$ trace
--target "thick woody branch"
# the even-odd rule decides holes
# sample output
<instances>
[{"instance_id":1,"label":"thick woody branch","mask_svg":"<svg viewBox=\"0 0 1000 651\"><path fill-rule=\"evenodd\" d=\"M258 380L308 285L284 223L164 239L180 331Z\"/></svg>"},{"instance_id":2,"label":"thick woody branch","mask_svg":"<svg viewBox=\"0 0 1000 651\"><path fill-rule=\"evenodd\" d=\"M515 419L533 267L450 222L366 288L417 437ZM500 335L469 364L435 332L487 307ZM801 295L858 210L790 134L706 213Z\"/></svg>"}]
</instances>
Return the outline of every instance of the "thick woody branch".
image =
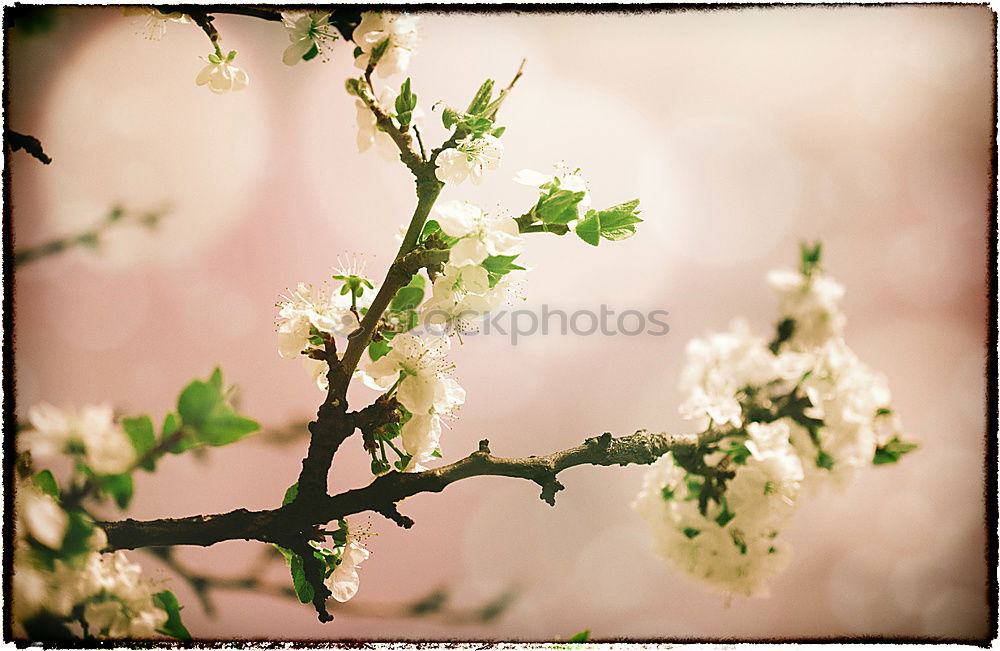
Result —
<instances>
[{"instance_id":1,"label":"thick woody branch","mask_svg":"<svg viewBox=\"0 0 1000 651\"><path fill-rule=\"evenodd\" d=\"M586 465L604 466L651 463L667 452L689 452L700 446L717 440L723 433L711 431L701 435L666 435L642 431L617 439L608 434L588 439L582 445L542 457L506 458L492 456L485 441L478 451L463 459L447 466L418 473L391 472L378 478L369 485L333 496L317 496L300 499L279 509L252 512L242 509L223 514L147 521L128 520L100 523L109 537L108 550L175 545L209 545L226 540L243 539L286 544L290 536L307 534L316 526L360 512L371 511L391 515L397 521L395 504L411 496L425 492L439 492L455 481L477 476L507 476L533 481L541 487L543 499L551 503L561 486L556 478L559 472L575 466Z\"/></svg>"}]
</instances>

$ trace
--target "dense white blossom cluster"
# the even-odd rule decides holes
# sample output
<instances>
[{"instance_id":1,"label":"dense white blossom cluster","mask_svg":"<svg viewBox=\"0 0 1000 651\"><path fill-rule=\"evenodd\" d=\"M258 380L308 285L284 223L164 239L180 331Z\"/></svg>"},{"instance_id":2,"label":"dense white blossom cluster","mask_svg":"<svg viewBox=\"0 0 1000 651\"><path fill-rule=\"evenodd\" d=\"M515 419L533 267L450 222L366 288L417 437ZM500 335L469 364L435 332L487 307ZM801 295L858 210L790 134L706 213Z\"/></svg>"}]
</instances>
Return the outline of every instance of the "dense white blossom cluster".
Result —
<instances>
[{"instance_id":1,"label":"dense white blossom cluster","mask_svg":"<svg viewBox=\"0 0 1000 651\"><path fill-rule=\"evenodd\" d=\"M79 458L94 472L100 474L117 474L127 471L136 461L135 450L125 431L115 420L111 406L85 406L81 410L61 409L45 403L30 408L28 418L32 428L22 432L19 439L21 446L36 458L45 458L63 454L70 454Z\"/></svg>"},{"instance_id":2,"label":"dense white blossom cluster","mask_svg":"<svg viewBox=\"0 0 1000 651\"><path fill-rule=\"evenodd\" d=\"M899 439L899 422L889 408L890 396L885 379L865 366L843 341L844 316L837 305L844 289L814 265L806 263L801 271L774 271L768 278L781 297L779 335L770 343L751 334L745 323L737 322L729 331L690 341L680 385L686 397L680 412L715 440L700 460L667 454L653 465L633 506L653 529L656 550L682 570L725 594L766 595L768 579L788 563L789 547L777 538L805 492L846 485L859 469L874 463L877 449Z\"/></svg>"},{"instance_id":3,"label":"dense white blossom cluster","mask_svg":"<svg viewBox=\"0 0 1000 651\"><path fill-rule=\"evenodd\" d=\"M16 529L14 545L13 606L15 620L23 624L41 616L68 620L91 636L99 638L151 638L167 621L169 615L154 602L154 585L141 577L141 567L128 561L124 553L102 554L98 551L107 545L107 541L102 529L86 525L86 540L82 541L83 549L74 549L72 554L66 553L67 539L75 535L71 528L71 519L53 497L44 493L27 480L18 484L15 502Z\"/></svg>"}]
</instances>

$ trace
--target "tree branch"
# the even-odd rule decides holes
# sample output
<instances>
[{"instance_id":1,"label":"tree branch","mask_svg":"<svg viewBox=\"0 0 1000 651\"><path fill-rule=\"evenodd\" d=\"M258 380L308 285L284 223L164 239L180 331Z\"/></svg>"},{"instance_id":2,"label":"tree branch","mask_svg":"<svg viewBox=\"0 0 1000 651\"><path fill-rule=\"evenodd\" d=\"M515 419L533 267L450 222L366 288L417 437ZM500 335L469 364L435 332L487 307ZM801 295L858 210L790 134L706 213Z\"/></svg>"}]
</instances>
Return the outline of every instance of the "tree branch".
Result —
<instances>
[{"instance_id":1,"label":"tree branch","mask_svg":"<svg viewBox=\"0 0 1000 651\"><path fill-rule=\"evenodd\" d=\"M551 504L561 486L556 479L558 473L568 468L581 465L603 466L651 463L668 451L689 453L722 437L726 431L711 430L701 435L666 435L641 431L617 439L608 434L586 440L582 445L541 457L505 458L492 456L485 441L478 451L459 461L443 467L416 473L391 472L376 479L369 485L333 496L314 496L297 500L278 509L256 512L240 509L225 514L145 521L128 520L98 523L108 535L107 551L155 546L186 545L208 546L221 541L239 539L285 544L290 535L302 534L328 522L365 511L384 512L395 509L395 503L422 492L439 492L452 483L475 476L503 476L527 479L540 485L542 498Z\"/></svg>"},{"instance_id":2,"label":"tree branch","mask_svg":"<svg viewBox=\"0 0 1000 651\"><path fill-rule=\"evenodd\" d=\"M162 210L153 210L137 213L128 213L118 206L112 208L104 218L95 225L89 229L73 235L54 239L37 246L18 250L14 252L14 266L18 267L43 258L59 254L75 247L83 247L96 248L101 245L101 237L105 231L116 225L131 223L137 224L151 229L156 227L166 211Z\"/></svg>"},{"instance_id":3,"label":"tree branch","mask_svg":"<svg viewBox=\"0 0 1000 651\"><path fill-rule=\"evenodd\" d=\"M12 152L24 149L23 150L27 153L41 162L47 165L51 163L52 159L44 153L41 142L37 138L10 130L4 130L4 138Z\"/></svg>"}]
</instances>

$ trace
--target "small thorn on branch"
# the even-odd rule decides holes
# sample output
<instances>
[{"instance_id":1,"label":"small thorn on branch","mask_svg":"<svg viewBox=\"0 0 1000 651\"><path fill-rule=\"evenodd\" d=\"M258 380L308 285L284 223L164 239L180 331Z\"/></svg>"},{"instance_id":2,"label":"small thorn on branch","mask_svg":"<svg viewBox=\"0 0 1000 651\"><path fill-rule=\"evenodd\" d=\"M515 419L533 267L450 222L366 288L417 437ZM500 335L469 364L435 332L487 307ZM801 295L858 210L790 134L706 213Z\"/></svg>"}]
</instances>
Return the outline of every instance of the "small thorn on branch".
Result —
<instances>
[{"instance_id":1,"label":"small thorn on branch","mask_svg":"<svg viewBox=\"0 0 1000 651\"><path fill-rule=\"evenodd\" d=\"M408 529L412 527L415 523L411 518L400 513L395 503L391 503L380 508L376 509L378 513L391 520L401 527Z\"/></svg>"}]
</instances>

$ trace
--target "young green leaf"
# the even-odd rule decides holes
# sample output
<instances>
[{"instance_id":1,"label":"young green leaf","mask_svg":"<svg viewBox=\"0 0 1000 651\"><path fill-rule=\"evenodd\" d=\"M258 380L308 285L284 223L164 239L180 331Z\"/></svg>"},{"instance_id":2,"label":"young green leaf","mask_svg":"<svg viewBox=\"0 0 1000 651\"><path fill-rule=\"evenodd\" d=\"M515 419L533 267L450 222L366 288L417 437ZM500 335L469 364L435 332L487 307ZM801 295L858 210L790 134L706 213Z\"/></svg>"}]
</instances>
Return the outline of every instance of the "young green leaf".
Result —
<instances>
[{"instance_id":1,"label":"young green leaf","mask_svg":"<svg viewBox=\"0 0 1000 651\"><path fill-rule=\"evenodd\" d=\"M375 361L382 357L391 350L391 346L386 341L382 340L383 341L371 341L368 348L370 360Z\"/></svg>"},{"instance_id":2,"label":"young green leaf","mask_svg":"<svg viewBox=\"0 0 1000 651\"><path fill-rule=\"evenodd\" d=\"M585 197L586 192L572 192L567 190L555 189L548 194L540 198L534 209L534 214L543 222L549 224L565 224L578 217L578 204Z\"/></svg>"},{"instance_id":3,"label":"young green leaf","mask_svg":"<svg viewBox=\"0 0 1000 651\"><path fill-rule=\"evenodd\" d=\"M282 507L290 503L297 497L298 491L298 481L289 487L286 491L283 498L282 503Z\"/></svg>"},{"instance_id":4,"label":"young green leaf","mask_svg":"<svg viewBox=\"0 0 1000 651\"><path fill-rule=\"evenodd\" d=\"M504 275L516 270L524 270L524 267L512 263L519 255L506 256L500 255L487 257L481 265L487 270L490 287L494 287Z\"/></svg>"},{"instance_id":5,"label":"young green leaf","mask_svg":"<svg viewBox=\"0 0 1000 651\"><path fill-rule=\"evenodd\" d=\"M153 600L155 605L167 613L168 619L161 629L156 630L160 633L181 640L191 640L191 636L182 622L180 615L181 607L175 595L170 591L162 591L152 595Z\"/></svg>"},{"instance_id":6,"label":"young green leaf","mask_svg":"<svg viewBox=\"0 0 1000 651\"><path fill-rule=\"evenodd\" d=\"M48 470L42 470L33 476L33 482L42 492L58 500L60 496L60 491L57 483L52 473Z\"/></svg>"},{"instance_id":7,"label":"young green leaf","mask_svg":"<svg viewBox=\"0 0 1000 651\"><path fill-rule=\"evenodd\" d=\"M468 114L474 116L479 114L485 111L489 105L494 85L493 79L487 79L481 86L476 93L466 112Z\"/></svg>"},{"instance_id":8,"label":"young green leaf","mask_svg":"<svg viewBox=\"0 0 1000 651\"><path fill-rule=\"evenodd\" d=\"M588 641L590 637L590 629L579 632L568 639L567 642L571 643L575 643L584 642Z\"/></svg>"},{"instance_id":9,"label":"young green leaf","mask_svg":"<svg viewBox=\"0 0 1000 651\"><path fill-rule=\"evenodd\" d=\"M411 310L417 307L422 301L424 296L425 280L420 274L415 274L407 285L399 290L391 301L391 309L395 311Z\"/></svg>"},{"instance_id":10,"label":"young green leaf","mask_svg":"<svg viewBox=\"0 0 1000 651\"><path fill-rule=\"evenodd\" d=\"M120 509L125 509L131 501L134 489L132 474L126 473L102 476L100 480L101 489L113 498Z\"/></svg>"},{"instance_id":11,"label":"young green leaf","mask_svg":"<svg viewBox=\"0 0 1000 651\"><path fill-rule=\"evenodd\" d=\"M123 428L129 437L136 452L136 458L142 460L156 445L155 433L152 422L148 415L144 415L134 418L122 418L122 424ZM155 459L150 458L143 461L141 467L152 472L155 468Z\"/></svg>"},{"instance_id":12,"label":"young green leaf","mask_svg":"<svg viewBox=\"0 0 1000 651\"><path fill-rule=\"evenodd\" d=\"M873 465L880 465L898 462L902 456L918 448L918 444L903 441L897 437L895 437L885 445L877 447L873 460Z\"/></svg>"}]
</instances>

